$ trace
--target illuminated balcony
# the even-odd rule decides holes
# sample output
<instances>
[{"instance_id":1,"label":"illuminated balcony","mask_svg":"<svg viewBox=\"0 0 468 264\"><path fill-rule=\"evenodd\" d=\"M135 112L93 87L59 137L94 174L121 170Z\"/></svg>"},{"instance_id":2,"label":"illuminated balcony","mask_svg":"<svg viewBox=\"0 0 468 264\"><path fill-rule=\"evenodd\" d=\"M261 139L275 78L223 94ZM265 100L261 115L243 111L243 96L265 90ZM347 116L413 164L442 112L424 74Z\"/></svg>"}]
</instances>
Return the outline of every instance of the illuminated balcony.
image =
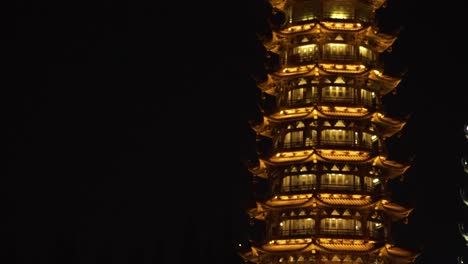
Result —
<instances>
[{"instance_id":1,"label":"illuminated balcony","mask_svg":"<svg viewBox=\"0 0 468 264\"><path fill-rule=\"evenodd\" d=\"M321 57L317 56L313 56L303 57L299 55L290 55L288 58L286 63L284 63L285 67L305 66L306 65L318 63L319 64L330 64L343 63L357 65L363 65L369 68L373 68L381 66L376 59L371 59L364 57L352 55L325 55Z\"/></svg>"},{"instance_id":2,"label":"illuminated balcony","mask_svg":"<svg viewBox=\"0 0 468 264\"><path fill-rule=\"evenodd\" d=\"M305 130L291 130L290 132L286 132L282 138L281 136L275 148L276 152L292 151L309 150L314 148L344 150L357 150L377 153L379 150L378 137L369 133L343 129L324 129L320 131L304 129Z\"/></svg>"},{"instance_id":3,"label":"illuminated balcony","mask_svg":"<svg viewBox=\"0 0 468 264\"><path fill-rule=\"evenodd\" d=\"M328 238L357 239L372 240L376 241L384 239L384 231L383 224L379 222L367 221L364 229L361 220L358 220L346 218L323 218L317 221L312 217L302 218L286 219L282 221L277 225L273 226L271 236L267 239L272 240L290 239L319 238Z\"/></svg>"},{"instance_id":4,"label":"illuminated balcony","mask_svg":"<svg viewBox=\"0 0 468 264\"><path fill-rule=\"evenodd\" d=\"M309 193L321 193L319 192L350 194L374 194L381 190L375 187L380 187L378 179L374 179L370 177L365 176L363 181L361 177L350 174L336 173L327 173L320 176L321 181L316 183L315 174L303 174L287 176L283 177L281 183L273 193L273 195L289 195Z\"/></svg>"},{"instance_id":5,"label":"illuminated balcony","mask_svg":"<svg viewBox=\"0 0 468 264\"><path fill-rule=\"evenodd\" d=\"M366 47L342 43L328 43L323 45L315 44L308 44L297 46L286 51L282 57L282 63L285 68L292 67L309 65L310 64L339 64L341 63L357 65L362 65L368 68L380 67L381 63L379 62L377 53Z\"/></svg>"},{"instance_id":6,"label":"illuminated balcony","mask_svg":"<svg viewBox=\"0 0 468 264\"><path fill-rule=\"evenodd\" d=\"M380 103L375 92L357 87L363 85L359 83L359 80L351 77L347 77L339 75L334 76L311 76L294 78L288 81L288 83L282 87L283 91L277 95L278 99L278 108L284 110L296 108L307 107L318 105L332 107L338 106L347 107L364 107L374 111Z\"/></svg>"},{"instance_id":7,"label":"illuminated balcony","mask_svg":"<svg viewBox=\"0 0 468 264\"><path fill-rule=\"evenodd\" d=\"M321 184L318 190L322 190L330 192L330 191L334 191L342 193L369 193L373 191L375 187L376 186L368 185L363 185L356 183L358 184Z\"/></svg>"}]
</instances>

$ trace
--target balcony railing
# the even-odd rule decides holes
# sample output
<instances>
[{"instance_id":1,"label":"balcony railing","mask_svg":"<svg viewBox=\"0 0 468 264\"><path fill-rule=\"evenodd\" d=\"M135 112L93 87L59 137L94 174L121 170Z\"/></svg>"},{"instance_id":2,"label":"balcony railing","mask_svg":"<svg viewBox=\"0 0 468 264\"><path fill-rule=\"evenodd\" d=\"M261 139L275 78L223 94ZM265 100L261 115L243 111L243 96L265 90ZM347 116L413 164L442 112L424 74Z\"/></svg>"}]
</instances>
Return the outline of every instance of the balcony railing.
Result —
<instances>
[{"instance_id":1,"label":"balcony railing","mask_svg":"<svg viewBox=\"0 0 468 264\"><path fill-rule=\"evenodd\" d=\"M301 185L296 185L282 186L281 188L281 192L294 192L309 191L314 189L317 185L315 184L305 184Z\"/></svg>"},{"instance_id":2,"label":"balcony railing","mask_svg":"<svg viewBox=\"0 0 468 264\"><path fill-rule=\"evenodd\" d=\"M285 149L298 148L309 147L317 145L317 141L315 140L306 140L306 142L301 141L287 142L283 143L283 148Z\"/></svg>"},{"instance_id":3,"label":"balcony railing","mask_svg":"<svg viewBox=\"0 0 468 264\"><path fill-rule=\"evenodd\" d=\"M292 100L287 100L286 102L286 106L292 107L293 106L297 107L298 106L310 104L317 103L319 102L318 99L317 95L314 95L309 98L304 98Z\"/></svg>"},{"instance_id":4,"label":"balcony railing","mask_svg":"<svg viewBox=\"0 0 468 264\"><path fill-rule=\"evenodd\" d=\"M332 147L339 146L343 146L349 148L363 148L368 150L372 150L373 149L372 144L368 142L364 142L360 144L352 140L327 140L321 139L320 141L320 145L323 146L334 146Z\"/></svg>"},{"instance_id":5,"label":"balcony railing","mask_svg":"<svg viewBox=\"0 0 468 264\"><path fill-rule=\"evenodd\" d=\"M292 237L301 237L314 235L339 236L345 236L349 237L354 236L369 237L370 239L379 240L384 239L384 234L378 230L374 230L365 232L361 229L359 230L339 228L341 229L326 228L328 229L322 229L317 233L315 227L310 228L305 228L285 229L281 230L276 234L272 235L271 239L285 238Z\"/></svg>"},{"instance_id":6,"label":"balcony railing","mask_svg":"<svg viewBox=\"0 0 468 264\"><path fill-rule=\"evenodd\" d=\"M361 230L347 229L329 228L331 229L322 229L320 230L320 234L332 235L336 235L336 236L340 235L353 236L361 236L363 235L363 231Z\"/></svg>"},{"instance_id":7,"label":"balcony railing","mask_svg":"<svg viewBox=\"0 0 468 264\"><path fill-rule=\"evenodd\" d=\"M323 54L321 57L317 54L306 56L302 56L298 54L289 54L287 58L283 57L282 62L283 64L291 66L297 66L318 63L325 62L340 63L363 64L369 67L373 67L377 66L379 62L375 59L368 58L363 56L351 55L343 55Z\"/></svg>"},{"instance_id":8,"label":"balcony railing","mask_svg":"<svg viewBox=\"0 0 468 264\"><path fill-rule=\"evenodd\" d=\"M353 184L355 185L347 184L323 184L323 183L320 185L320 189L325 190L340 190L359 191L370 191L371 189L372 188L367 189L363 189L360 184ZM366 188L367 186L363 187Z\"/></svg>"},{"instance_id":9,"label":"balcony railing","mask_svg":"<svg viewBox=\"0 0 468 264\"><path fill-rule=\"evenodd\" d=\"M280 230L280 236L287 236L304 235L310 235L315 234L315 230L312 228L299 228L295 229L292 229Z\"/></svg>"},{"instance_id":10,"label":"balcony railing","mask_svg":"<svg viewBox=\"0 0 468 264\"><path fill-rule=\"evenodd\" d=\"M297 193L307 191L311 191L315 189L322 190L337 190L343 191L366 192L372 192L374 188L373 186L366 185L362 186L359 184L349 185L351 184L329 184L321 183L320 185L316 184L307 184L282 186L280 192L283 193Z\"/></svg>"},{"instance_id":11,"label":"balcony railing","mask_svg":"<svg viewBox=\"0 0 468 264\"><path fill-rule=\"evenodd\" d=\"M325 105L342 106L346 106L365 107L371 110L371 111L376 108L377 104L375 100L361 99L358 97L340 97L324 96L319 99L318 95L313 95L313 96L306 98L286 100L278 104L279 108L284 107L290 108L293 107L302 107L306 106L320 103Z\"/></svg>"}]
</instances>

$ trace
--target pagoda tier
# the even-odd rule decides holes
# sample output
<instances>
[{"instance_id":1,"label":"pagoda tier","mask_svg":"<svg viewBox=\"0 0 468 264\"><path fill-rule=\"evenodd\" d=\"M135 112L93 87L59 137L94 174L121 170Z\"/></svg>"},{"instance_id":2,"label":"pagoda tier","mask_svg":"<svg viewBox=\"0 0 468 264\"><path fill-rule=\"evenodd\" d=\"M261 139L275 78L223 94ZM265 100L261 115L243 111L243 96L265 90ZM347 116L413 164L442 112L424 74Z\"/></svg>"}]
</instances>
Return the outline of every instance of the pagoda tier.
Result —
<instances>
[{"instance_id":1,"label":"pagoda tier","mask_svg":"<svg viewBox=\"0 0 468 264\"><path fill-rule=\"evenodd\" d=\"M415 259L414 255L410 252L390 244L386 244L382 246L377 246L373 243L356 240L349 240L323 239L318 240L304 239L296 239L297 246L287 246L291 250L283 251L273 250L267 247L263 248L251 247L251 251L244 255L244 260L252 263L269 264L292 263L375 263L384 264L386 259L392 259L392 264L404 264L413 263ZM283 241L276 241L280 243Z\"/></svg>"},{"instance_id":2,"label":"pagoda tier","mask_svg":"<svg viewBox=\"0 0 468 264\"><path fill-rule=\"evenodd\" d=\"M267 64L270 71L267 78L258 84L263 96L263 122L252 127L257 134L257 150L260 160L249 168L254 176L253 190L256 201L255 207L247 209L251 222L251 235L248 243L239 244L241 255L245 260L259 264L276 263L321 264L344 263L412 263L417 254L392 245L392 222L401 221L406 222L412 210L391 201L388 180L399 177L410 167L388 159L385 140L402 129L406 121L386 117L382 105L382 97L397 87L402 79L385 74L380 54L391 47L397 37L380 33L374 23L375 10L386 1L334 0L271 0L272 8L276 14L283 12L285 19L283 25L276 25L271 40L264 44L278 65Z\"/></svg>"},{"instance_id":3,"label":"pagoda tier","mask_svg":"<svg viewBox=\"0 0 468 264\"><path fill-rule=\"evenodd\" d=\"M372 69L363 64L357 62L341 61L336 60L325 63L313 62L296 65L282 66L279 71L271 74L267 80L259 85L259 88L268 93L275 95L301 88L312 91L301 96L305 98L301 100L290 96L290 101L285 106L304 103L313 105L315 103L327 102L328 98L332 103L337 101L349 105L372 105L373 101L381 95L385 95L394 89L402 80L398 77L388 76L383 73L381 68L376 69ZM345 93L335 98L328 96L322 99L321 95L326 94L328 87L336 87L344 87L345 90L356 91L352 93ZM302 52L306 56L308 53ZM302 94L296 95L298 91L294 95L299 96ZM374 96L371 95L374 91Z\"/></svg>"},{"instance_id":4,"label":"pagoda tier","mask_svg":"<svg viewBox=\"0 0 468 264\"><path fill-rule=\"evenodd\" d=\"M293 110L283 110L264 118L263 123L253 128L258 134L273 138L274 134L272 130L274 126L281 127L281 121L288 122L300 121L304 119L316 119L320 118L329 119L328 123L333 124L337 123L342 124L348 123L349 127L354 126L353 120L369 121L372 123L373 129L375 128L383 138L391 137L402 129L407 122L387 117L383 114L378 112L370 113L366 108L358 108L338 106L314 106L310 107L297 108Z\"/></svg>"},{"instance_id":5,"label":"pagoda tier","mask_svg":"<svg viewBox=\"0 0 468 264\"><path fill-rule=\"evenodd\" d=\"M409 166L402 165L398 168L393 164L388 164L380 156L371 160L361 162L349 161L332 161L321 158L315 160L315 161L287 163L271 165L265 165L266 174L268 175L268 186L265 188L268 192L270 197L279 196L292 196L302 194L325 193L334 193L362 195L374 195L387 192L386 182L390 179L400 176Z\"/></svg>"}]
</instances>

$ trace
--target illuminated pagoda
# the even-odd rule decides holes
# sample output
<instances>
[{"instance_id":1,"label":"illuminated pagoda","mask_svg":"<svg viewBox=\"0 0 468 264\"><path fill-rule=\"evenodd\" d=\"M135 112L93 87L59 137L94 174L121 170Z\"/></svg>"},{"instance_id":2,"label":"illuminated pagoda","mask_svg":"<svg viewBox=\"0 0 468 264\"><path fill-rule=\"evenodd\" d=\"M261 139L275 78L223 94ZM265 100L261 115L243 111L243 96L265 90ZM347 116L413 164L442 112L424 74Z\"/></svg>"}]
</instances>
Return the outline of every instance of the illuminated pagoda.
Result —
<instances>
[{"instance_id":1,"label":"illuminated pagoda","mask_svg":"<svg viewBox=\"0 0 468 264\"><path fill-rule=\"evenodd\" d=\"M386 3L382 0L271 0L273 35L263 43L272 57L277 56L278 65L268 74L268 78L258 84L263 93L263 101L275 103L264 106L264 121L253 126L259 146L259 163L249 169L254 176L254 191L256 195L256 207L248 210L251 228L256 232L247 245L239 244L239 253L247 263L330 263L414 263L417 254L392 244L392 223L399 221L406 222L412 210L390 201L389 180L402 176L410 166L389 159L385 139L394 135L402 129L406 121L385 116L381 97L391 92L399 85L402 78L386 75L380 53L390 49L397 37L379 31L375 21L376 11Z\"/></svg>"}]
</instances>

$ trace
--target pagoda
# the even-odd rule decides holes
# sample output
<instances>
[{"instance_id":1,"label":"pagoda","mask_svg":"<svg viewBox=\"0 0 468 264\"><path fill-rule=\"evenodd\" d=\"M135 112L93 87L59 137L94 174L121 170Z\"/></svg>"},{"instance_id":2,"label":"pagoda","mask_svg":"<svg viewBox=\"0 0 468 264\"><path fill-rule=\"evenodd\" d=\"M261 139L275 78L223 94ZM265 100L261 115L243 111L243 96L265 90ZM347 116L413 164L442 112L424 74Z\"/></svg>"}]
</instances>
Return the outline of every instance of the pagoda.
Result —
<instances>
[{"instance_id":1,"label":"pagoda","mask_svg":"<svg viewBox=\"0 0 468 264\"><path fill-rule=\"evenodd\" d=\"M383 96L393 91L403 78L386 74L381 54L391 48L398 36L380 32L376 22L376 11L385 4L385 0L270 0L272 35L263 42L269 55L278 65L268 65L270 70L266 78L258 83L263 99L263 121L252 125L257 137L259 160L249 168L253 176L256 205L248 209L252 234L248 243L239 244L239 253L246 262L262 264L271 263L329 264L342 263L414 263L417 254L392 244L392 223L407 221L412 210L392 201L388 182L402 176L410 166L390 159L385 141L401 130L408 120L386 116L382 101Z\"/></svg>"}]
</instances>

